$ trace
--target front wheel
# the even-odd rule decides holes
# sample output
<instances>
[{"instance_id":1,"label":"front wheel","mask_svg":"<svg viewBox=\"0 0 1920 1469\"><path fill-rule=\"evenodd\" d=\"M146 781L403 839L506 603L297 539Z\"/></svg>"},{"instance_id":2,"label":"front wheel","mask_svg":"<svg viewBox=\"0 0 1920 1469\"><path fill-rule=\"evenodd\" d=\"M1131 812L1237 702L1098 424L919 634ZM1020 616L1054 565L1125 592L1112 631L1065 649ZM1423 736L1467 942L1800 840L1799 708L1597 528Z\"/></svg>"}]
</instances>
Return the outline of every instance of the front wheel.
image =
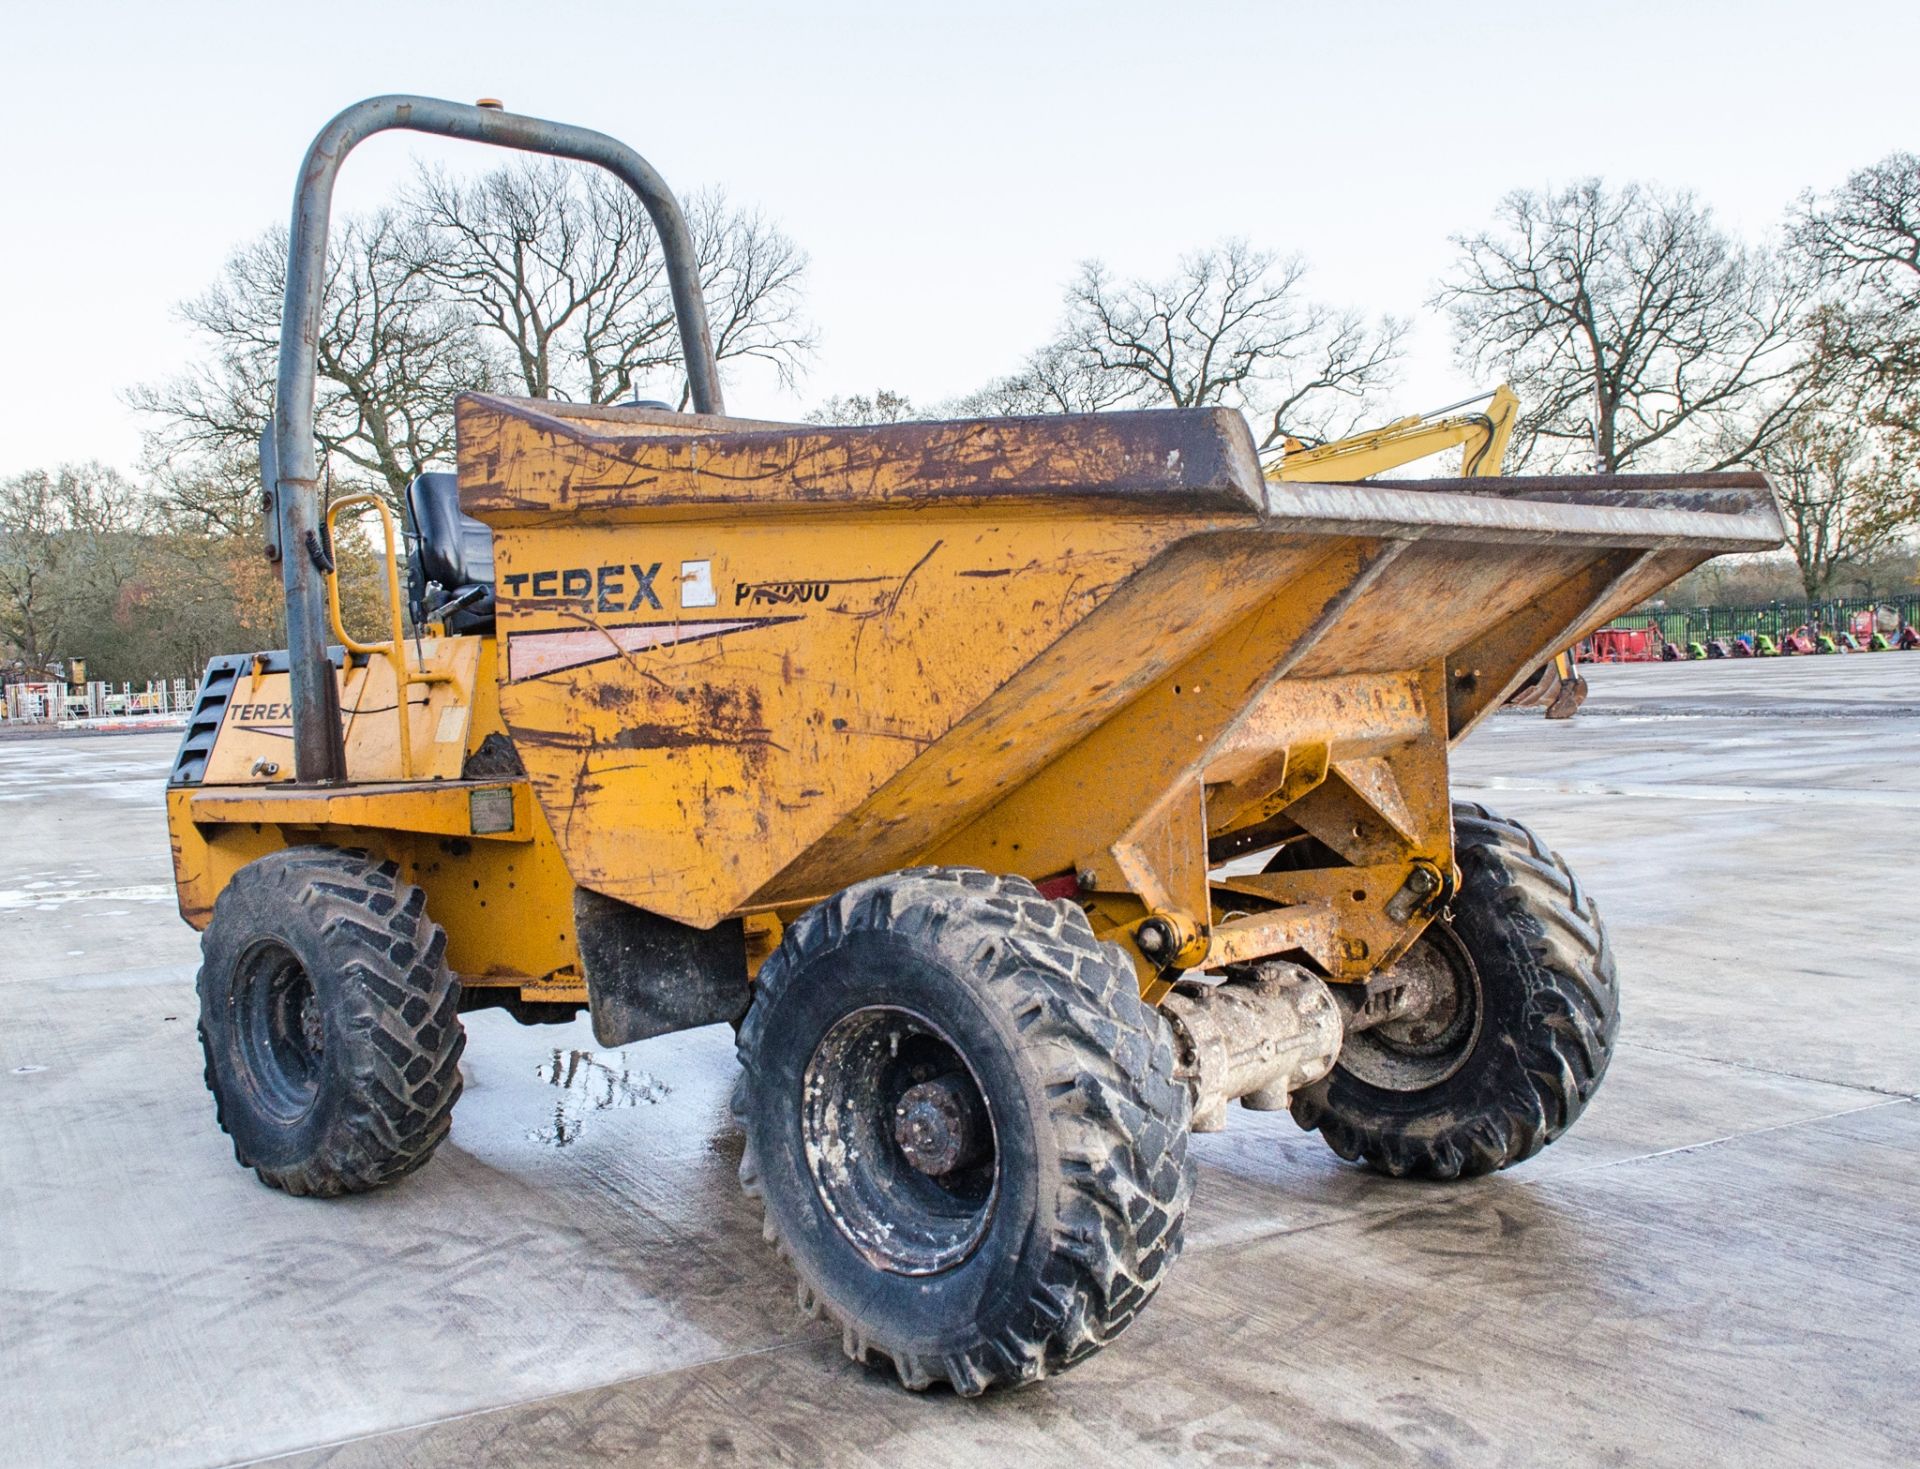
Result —
<instances>
[{"instance_id":1,"label":"front wheel","mask_svg":"<svg viewBox=\"0 0 1920 1469\"><path fill-rule=\"evenodd\" d=\"M1179 1252L1192 1175L1187 1158L1188 1090L1178 1081L1166 1022L1140 1000L1132 964L1095 938L1077 907L1045 900L1027 880L962 869L919 869L859 883L801 917L762 968L737 1043L744 1074L735 1099L746 1136L741 1183L765 1208L765 1233L798 1272L802 1307L838 1322L850 1357L887 1359L910 1389L945 1381L962 1394L1035 1379L1080 1361L1123 1331L1155 1291Z\"/></svg>"},{"instance_id":2,"label":"front wheel","mask_svg":"<svg viewBox=\"0 0 1920 1469\"><path fill-rule=\"evenodd\" d=\"M1601 915L1563 860L1526 828L1470 803L1456 803L1453 812L1461 890L1395 968L1438 998L1420 1015L1350 1034L1329 1076L1294 1096L1291 1112L1302 1127L1318 1130L1336 1153L1390 1175L1449 1179L1486 1174L1530 1157L1564 1133L1590 1101L1606 1072L1618 1026L1620 993Z\"/></svg>"}]
</instances>

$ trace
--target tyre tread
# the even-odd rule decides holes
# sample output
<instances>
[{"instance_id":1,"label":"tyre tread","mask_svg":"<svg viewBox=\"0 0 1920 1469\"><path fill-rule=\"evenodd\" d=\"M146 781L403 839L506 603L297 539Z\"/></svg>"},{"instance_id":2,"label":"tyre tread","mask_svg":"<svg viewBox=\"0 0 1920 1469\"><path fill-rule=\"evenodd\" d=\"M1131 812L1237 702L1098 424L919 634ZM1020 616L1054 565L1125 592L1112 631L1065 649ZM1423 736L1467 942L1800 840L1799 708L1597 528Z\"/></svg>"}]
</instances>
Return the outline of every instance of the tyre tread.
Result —
<instances>
[{"instance_id":1,"label":"tyre tread","mask_svg":"<svg viewBox=\"0 0 1920 1469\"><path fill-rule=\"evenodd\" d=\"M198 980L206 1080L221 1128L233 1137L236 1160L267 1184L295 1195L329 1197L373 1189L424 1165L450 1130L450 1112L462 1089L459 1061L466 1038L459 1017L460 986L445 962L445 933L427 916L423 891L401 880L396 865L342 849L303 847L270 854L243 868L221 893L202 943L203 963ZM341 1030L349 1035L349 1075L332 1123L313 1155L293 1166L271 1166L250 1157L230 1124L231 1099L220 1077L208 1031L224 998L211 965L219 925L247 922L244 909L257 898L291 905L340 959Z\"/></svg>"},{"instance_id":2,"label":"tyre tread","mask_svg":"<svg viewBox=\"0 0 1920 1469\"><path fill-rule=\"evenodd\" d=\"M1610 1062L1619 1021L1619 990L1612 948L1598 908L1562 858L1527 827L1471 802L1455 802L1453 810L1457 857L1485 862L1495 884L1492 900L1526 941L1529 956L1527 1010L1536 1019L1525 1034L1511 1036L1526 1084L1505 1090L1497 1104L1471 1116L1442 1118L1430 1126L1408 1126L1403 1119L1377 1116L1331 1101L1332 1077L1297 1095L1293 1114L1303 1127L1318 1130L1335 1153L1392 1176L1450 1179L1483 1175L1525 1160L1561 1136L1590 1102Z\"/></svg>"},{"instance_id":3,"label":"tyre tread","mask_svg":"<svg viewBox=\"0 0 1920 1469\"><path fill-rule=\"evenodd\" d=\"M741 1188L763 1208L763 1234L799 1276L801 1308L839 1324L846 1355L859 1362L886 1357L904 1386L919 1391L943 1380L968 1397L1000 1384L1032 1382L1070 1366L1121 1334L1151 1297L1180 1252L1194 1168L1186 1153L1189 1093L1175 1077L1170 1034L1154 1010L1139 999L1133 967L1117 947L1097 940L1082 911L1069 902L1045 900L1027 879L960 868L917 868L856 884L797 920L762 970L738 1039L744 1080L734 1097L742 1117L767 1016L783 988L806 961L857 928L883 924L938 939L1023 1028L1023 1040L1053 1098L1060 1157L1052 1253L1029 1300L968 1349L931 1358L882 1341L857 1313L810 1280L769 1210L750 1134L740 1167Z\"/></svg>"}]
</instances>

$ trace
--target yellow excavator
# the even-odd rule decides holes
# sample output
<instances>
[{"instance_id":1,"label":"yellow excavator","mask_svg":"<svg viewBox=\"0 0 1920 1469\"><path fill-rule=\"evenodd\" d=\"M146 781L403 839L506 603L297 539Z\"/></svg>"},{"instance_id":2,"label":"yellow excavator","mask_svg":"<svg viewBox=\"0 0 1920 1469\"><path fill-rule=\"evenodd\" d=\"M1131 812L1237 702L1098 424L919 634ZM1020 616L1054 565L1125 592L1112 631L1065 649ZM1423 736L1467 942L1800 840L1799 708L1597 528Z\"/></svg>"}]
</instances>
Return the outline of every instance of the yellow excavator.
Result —
<instances>
[{"instance_id":1,"label":"yellow excavator","mask_svg":"<svg viewBox=\"0 0 1920 1469\"><path fill-rule=\"evenodd\" d=\"M1510 386L1503 384L1490 391L1425 414L1407 416L1376 428L1311 447L1288 437L1281 456L1266 469L1266 479L1275 482L1341 483L1362 481L1454 447L1461 450L1460 478L1500 476L1520 404ZM1570 652L1563 651L1542 667L1505 701L1512 706L1529 707L1544 704L1547 719L1570 719L1587 697L1588 683L1575 670Z\"/></svg>"}]
</instances>

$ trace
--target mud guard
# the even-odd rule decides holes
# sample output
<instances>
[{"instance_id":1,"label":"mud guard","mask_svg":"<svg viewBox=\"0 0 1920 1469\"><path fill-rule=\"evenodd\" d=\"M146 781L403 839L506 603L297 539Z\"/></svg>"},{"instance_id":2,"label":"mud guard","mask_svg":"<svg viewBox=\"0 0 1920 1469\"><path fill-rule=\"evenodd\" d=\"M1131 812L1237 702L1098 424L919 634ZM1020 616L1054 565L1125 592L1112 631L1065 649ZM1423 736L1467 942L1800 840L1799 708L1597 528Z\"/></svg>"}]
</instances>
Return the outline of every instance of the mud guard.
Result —
<instances>
[{"instance_id":1,"label":"mud guard","mask_svg":"<svg viewBox=\"0 0 1920 1469\"><path fill-rule=\"evenodd\" d=\"M750 998L743 923L735 918L703 931L583 888L575 888L574 915L580 955L585 972L595 1039L607 1048L707 1024L737 1021L746 1011Z\"/></svg>"}]
</instances>

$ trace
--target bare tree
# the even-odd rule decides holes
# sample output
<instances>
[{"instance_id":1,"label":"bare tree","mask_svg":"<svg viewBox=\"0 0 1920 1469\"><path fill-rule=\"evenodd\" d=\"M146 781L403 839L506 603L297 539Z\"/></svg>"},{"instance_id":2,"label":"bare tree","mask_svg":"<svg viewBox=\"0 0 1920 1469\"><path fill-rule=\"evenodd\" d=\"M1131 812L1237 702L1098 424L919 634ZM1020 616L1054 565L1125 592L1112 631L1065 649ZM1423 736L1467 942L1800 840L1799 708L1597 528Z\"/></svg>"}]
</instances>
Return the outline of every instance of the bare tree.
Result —
<instances>
[{"instance_id":1,"label":"bare tree","mask_svg":"<svg viewBox=\"0 0 1920 1469\"><path fill-rule=\"evenodd\" d=\"M1122 373L1110 372L1063 340L1056 340L1032 352L1019 371L998 379L948 405L947 410L957 417L990 416L1029 416L1054 413L1087 413L1136 404L1142 398L1139 382Z\"/></svg>"},{"instance_id":2,"label":"bare tree","mask_svg":"<svg viewBox=\"0 0 1920 1469\"><path fill-rule=\"evenodd\" d=\"M150 438L141 468L157 513L171 530L198 536L232 536L249 540L258 548L264 533L258 458L254 448L181 455L169 454L158 438Z\"/></svg>"},{"instance_id":3,"label":"bare tree","mask_svg":"<svg viewBox=\"0 0 1920 1469\"><path fill-rule=\"evenodd\" d=\"M1807 392L1796 320L1808 289L1783 275L1770 258L1729 238L1689 193L1667 194L1634 182L1613 190L1595 178L1553 194L1517 190L1501 201L1494 229L1453 239L1461 254L1434 303L1449 309L1457 329L1457 358L1478 376L1505 378L1527 406L1515 437L1521 458L1547 467L1596 467L1609 472L1710 451L1714 468L1750 461L1792 421Z\"/></svg>"},{"instance_id":4,"label":"bare tree","mask_svg":"<svg viewBox=\"0 0 1920 1469\"><path fill-rule=\"evenodd\" d=\"M1920 450L1920 153L1897 152L1851 175L1843 186L1824 196L1804 195L1791 219L1790 236L1797 261L1821 282L1826 295L1812 321L1817 358L1830 390L1844 391L1866 416L1906 437L1912 450Z\"/></svg>"},{"instance_id":5,"label":"bare tree","mask_svg":"<svg viewBox=\"0 0 1920 1469\"><path fill-rule=\"evenodd\" d=\"M1888 451L1884 434L1851 415L1806 411L1763 450L1759 459L1773 486L1788 532L1788 542L1809 601L1828 593L1836 578L1865 564L1894 545L1901 531L1896 505L1914 495L1912 469Z\"/></svg>"},{"instance_id":6,"label":"bare tree","mask_svg":"<svg viewBox=\"0 0 1920 1469\"><path fill-rule=\"evenodd\" d=\"M908 396L882 387L871 396L860 394L831 397L806 415L806 422L825 425L863 425L909 421L919 416Z\"/></svg>"},{"instance_id":7,"label":"bare tree","mask_svg":"<svg viewBox=\"0 0 1920 1469\"><path fill-rule=\"evenodd\" d=\"M99 606L112 604L127 579L133 548L146 521L148 505L133 485L111 467L90 463L63 466L56 472L32 471L0 481L0 637L11 643L28 672L42 672L50 660L68 655L71 630Z\"/></svg>"},{"instance_id":8,"label":"bare tree","mask_svg":"<svg viewBox=\"0 0 1920 1469\"><path fill-rule=\"evenodd\" d=\"M401 207L344 223L331 246L317 359L316 432L331 475L375 484L395 498L428 463L450 459L454 448L453 404L460 392L514 383L531 396L610 402L632 396L648 376L680 365L681 355L663 254L650 220L629 190L603 175L548 160L516 164L468 183L424 170ZM174 379L133 389L130 400L159 420L152 459L163 466L188 455L207 457L216 480L235 462L256 462L258 438L271 412L287 257L285 236L273 230L233 253L213 287L180 308L210 349L204 359ZM806 256L758 213L733 207L714 191L696 196L689 209L717 352L723 360L767 362L788 382L813 346L799 308ZM210 476L196 472L185 489L205 488Z\"/></svg>"},{"instance_id":9,"label":"bare tree","mask_svg":"<svg viewBox=\"0 0 1920 1469\"><path fill-rule=\"evenodd\" d=\"M490 385L488 369L469 321L440 298L418 268L418 233L392 210L345 223L331 246L317 356L316 437L334 473L379 486L395 497L429 462L447 459L453 450L453 401L459 392ZM288 249L284 233L272 230L235 252L210 290L182 305L182 314L211 348L209 357L174 379L133 389L132 403L162 420L156 454L164 460L186 453L257 462L257 444L272 407Z\"/></svg>"},{"instance_id":10,"label":"bare tree","mask_svg":"<svg viewBox=\"0 0 1920 1469\"><path fill-rule=\"evenodd\" d=\"M688 207L717 359L722 363L751 360L772 366L783 386L792 387L815 349L815 335L801 308L808 258L795 242L755 210L733 207L719 188L694 194ZM683 384L680 403L684 409L690 403L690 389ZM674 362L680 362L676 335Z\"/></svg>"},{"instance_id":11,"label":"bare tree","mask_svg":"<svg viewBox=\"0 0 1920 1469\"><path fill-rule=\"evenodd\" d=\"M467 183L441 170L422 169L405 205L419 224L417 270L462 304L507 358L505 367L530 397L568 396L560 380L574 360L583 360L590 375L614 369L591 349L621 335L635 368L658 365L671 359L658 349L666 328L652 315L634 309L652 293L661 268L650 232L629 228L624 203L598 184L583 186L569 167L552 159L522 161Z\"/></svg>"},{"instance_id":12,"label":"bare tree","mask_svg":"<svg viewBox=\"0 0 1920 1469\"><path fill-rule=\"evenodd\" d=\"M1118 279L1099 261L1085 261L1066 293L1066 316L1054 339L1030 356L1023 369L962 401L977 409L1019 413L1096 410L1113 407L1230 405L1244 409L1262 422L1260 448L1275 447L1290 436L1311 443L1347 430L1361 415L1372 392L1390 382L1406 327L1391 317L1369 325L1357 312L1337 310L1305 297L1306 266L1297 256L1284 258L1231 239L1184 257L1174 275L1161 279Z\"/></svg>"},{"instance_id":13,"label":"bare tree","mask_svg":"<svg viewBox=\"0 0 1920 1469\"><path fill-rule=\"evenodd\" d=\"M530 396L607 403L631 397L650 376L683 365L662 247L649 219L630 189L600 172L550 160L527 160L465 182L441 171L421 170L405 206L419 226L417 270L465 307L502 359L502 370ZM806 255L758 213L734 208L718 190L696 195L687 209L719 359L760 359L788 381L812 349L812 336L799 311Z\"/></svg>"},{"instance_id":14,"label":"bare tree","mask_svg":"<svg viewBox=\"0 0 1920 1469\"><path fill-rule=\"evenodd\" d=\"M70 658L84 658L92 678L129 679L197 674L210 654L276 647L284 640L279 572L260 552L258 494L254 466L232 466L203 481L206 459L165 466L171 477L144 488L99 464L69 465L0 480L0 648L31 674ZM356 529L337 538L334 551L347 626L368 632L384 628L385 563L368 536Z\"/></svg>"}]
</instances>

